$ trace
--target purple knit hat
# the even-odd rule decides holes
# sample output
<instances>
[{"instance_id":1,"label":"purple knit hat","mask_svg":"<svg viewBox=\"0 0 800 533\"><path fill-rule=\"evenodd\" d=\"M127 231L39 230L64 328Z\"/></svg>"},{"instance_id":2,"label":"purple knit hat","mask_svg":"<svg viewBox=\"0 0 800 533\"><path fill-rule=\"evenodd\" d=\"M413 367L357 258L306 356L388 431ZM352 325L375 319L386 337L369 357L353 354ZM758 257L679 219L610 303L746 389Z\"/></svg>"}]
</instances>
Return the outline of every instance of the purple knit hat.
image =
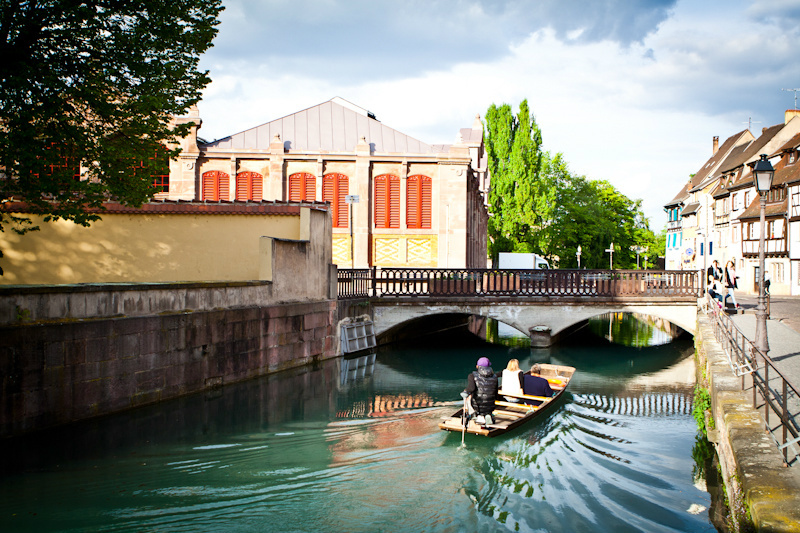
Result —
<instances>
[{"instance_id":1,"label":"purple knit hat","mask_svg":"<svg viewBox=\"0 0 800 533\"><path fill-rule=\"evenodd\" d=\"M484 357L481 357L477 362L477 366L484 367L490 367L491 363L488 358Z\"/></svg>"}]
</instances>

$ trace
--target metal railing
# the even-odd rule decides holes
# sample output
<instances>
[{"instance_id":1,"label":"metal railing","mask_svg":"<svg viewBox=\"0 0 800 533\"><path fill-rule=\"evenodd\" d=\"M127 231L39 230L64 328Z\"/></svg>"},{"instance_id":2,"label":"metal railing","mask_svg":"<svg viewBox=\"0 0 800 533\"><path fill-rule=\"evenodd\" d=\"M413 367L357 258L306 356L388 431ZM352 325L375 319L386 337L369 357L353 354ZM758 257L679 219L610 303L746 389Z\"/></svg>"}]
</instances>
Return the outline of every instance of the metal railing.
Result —
<instances>
[{"instance_id":1,"label":"metal railing","mask_svg":"<svg viewBox=\"0 0 800 533\"><path fill-rule=\"evenodd\" d=\"M800 430L798 426L798 416L800 412L800 396L796 387L783 375L769 356L762 353L751 340L747 339L730 317L710 296L706 295L702 309L710 317L715 336L726 354L731 368L736 376L742 377L741 386L742 390L752 389L752 404L761 414L767 429L773 437L786 465L796 464L800 453L798 449ZM773 427L771 419L775 415L778 419L777 426ZM789 447L793 452L792 462L789 459Z\"/></svg>"},{"instance_id":2,"label":"metal railing","mask_svg":"<svg viewBox=\"0 0 800 533\"><path fill-rule=\"evenodd\" d=\"M702 294L699 286L698 271L613 270L574 270L558 269L524 270L401 268L376 268L338 271L338 294L341 299L369 297L416 296L472 296L613 297L696 298Z\"/></svg>"}]
</instances>

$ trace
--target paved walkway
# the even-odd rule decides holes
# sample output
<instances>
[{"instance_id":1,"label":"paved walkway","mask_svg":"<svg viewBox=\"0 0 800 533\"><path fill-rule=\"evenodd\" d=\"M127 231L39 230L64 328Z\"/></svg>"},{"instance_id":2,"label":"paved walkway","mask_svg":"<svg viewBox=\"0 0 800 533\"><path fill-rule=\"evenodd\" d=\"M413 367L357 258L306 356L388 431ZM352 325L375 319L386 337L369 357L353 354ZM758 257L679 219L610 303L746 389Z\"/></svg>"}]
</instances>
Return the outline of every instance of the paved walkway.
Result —
<instances>
[{"instance_id":1,"label":"paved walkway","mask_svg":"<svg viewBox=\"0 0 800 533\"><path fill-rule=\"evenodd\" d=\"M773 360L780 371L796 388L800 389L800 296L776 296L771 298L767 328L769 351L768 356ZM740 313L732 316L734 322L748 339L755 340L755 309L757 305L757 298L753 296L736 296L741 308Z\"/></svg>"},{"instance_id":2,"label":"paved walkway","mask_svg":"<svg viewBox=\"0 0 800 533\"><path fill-rule=\"evenodd\" d=\"M767 332L769 348L768 355L781 373L796 391L800 391L800 297L776 296L769 303L769 315L767 323ZM755 341L756 320L755 309L757 305L757 297L750 296L737 298L740 305L740 313L731 316L734 323L749 340ZM789 389L787 400L789 416L796 426L800 425L800 398ZM780 395L783 385L778 376L770 375L770 387ZM777 419L771 419L771 429L775 438L781 441L782 433ZM790 453L789 461L793 467L800 466L796 457L793 461ZM796 445L790 449L796 450Z\"/></svg>"}]
</instances>

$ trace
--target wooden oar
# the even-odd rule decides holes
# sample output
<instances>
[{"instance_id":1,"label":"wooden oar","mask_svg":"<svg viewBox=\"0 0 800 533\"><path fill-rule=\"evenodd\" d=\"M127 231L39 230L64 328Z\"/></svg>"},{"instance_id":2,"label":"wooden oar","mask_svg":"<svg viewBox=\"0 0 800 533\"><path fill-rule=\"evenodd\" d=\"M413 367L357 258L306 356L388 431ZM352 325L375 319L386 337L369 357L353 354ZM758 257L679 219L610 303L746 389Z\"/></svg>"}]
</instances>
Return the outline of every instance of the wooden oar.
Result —
<instances>
[{"instance_id":1,"label":"wooden oar","mask_svg":"<svg viewBox=\"0 0 800 533\"><path fill-rule=\"evenodd\" d=\"M465 437L466 429L468 422L468 404L469 396L465 396L464 401L462 412L462 436L461 447L463 448L465 445Z\"/></svg>"}]
</instances>

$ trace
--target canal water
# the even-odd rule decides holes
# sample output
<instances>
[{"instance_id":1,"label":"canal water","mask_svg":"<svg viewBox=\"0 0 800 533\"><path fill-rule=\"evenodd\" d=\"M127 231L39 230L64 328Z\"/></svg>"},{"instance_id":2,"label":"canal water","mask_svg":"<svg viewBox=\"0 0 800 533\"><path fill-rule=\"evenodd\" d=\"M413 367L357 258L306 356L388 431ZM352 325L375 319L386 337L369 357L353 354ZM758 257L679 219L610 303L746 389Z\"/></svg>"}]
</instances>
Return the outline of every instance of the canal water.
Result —
<instances>
[{"instance_id":1,"label":"canal water","mask_svg":"<svg viewBox=\"0 0 800 533\"><path fill-rule=\"evenodd\" d=\"M424 338L414 345L385 349L372 356L328 361L318 367L289 372L19 440L0 442L0 532L399 532L683 532L716 531L709 518L710 498L696 460L698 441L692 410L694 370L692 341L686 339L650 347L628 347L613 344L586 329L564 345L544 350L489 344L463 333ZM578 369L567 393L549 414L504 436L492 439L460 434L437 430L438 420L454 411L467 376L480 356L487 356L499 372L511 357L519 359L524 369L536 361L572 365Z\"/></svg>"}]
</instances>

